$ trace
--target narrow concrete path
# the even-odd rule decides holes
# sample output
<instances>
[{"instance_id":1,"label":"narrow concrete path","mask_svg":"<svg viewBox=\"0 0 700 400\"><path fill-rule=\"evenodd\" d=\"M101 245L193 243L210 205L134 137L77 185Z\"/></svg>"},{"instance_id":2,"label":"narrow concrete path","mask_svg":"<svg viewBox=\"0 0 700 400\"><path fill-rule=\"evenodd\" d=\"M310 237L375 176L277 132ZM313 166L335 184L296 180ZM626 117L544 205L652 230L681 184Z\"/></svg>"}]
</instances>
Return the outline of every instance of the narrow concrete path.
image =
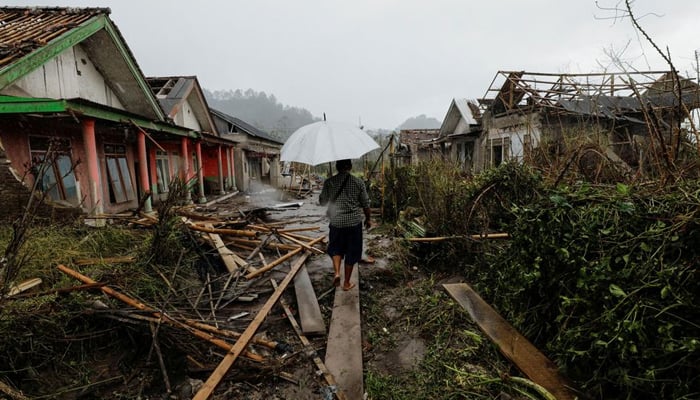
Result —
<instances>
[{"instance_id":1,"label":"narrow concrete path","mask_svg":"<svg viewBox=\"0 0 700 400\"><path fill-rule=\"evenodd\" d=\"M325 361L326 366L334 376L339 388L343 391L348 400L362 400L364 391L363 384L362 338L359 293L359 281L358 269L356 265L350 281L356 286L348 291L343 291L341 287L336 290L329 331Z\"/></svg>"}]
</instances>

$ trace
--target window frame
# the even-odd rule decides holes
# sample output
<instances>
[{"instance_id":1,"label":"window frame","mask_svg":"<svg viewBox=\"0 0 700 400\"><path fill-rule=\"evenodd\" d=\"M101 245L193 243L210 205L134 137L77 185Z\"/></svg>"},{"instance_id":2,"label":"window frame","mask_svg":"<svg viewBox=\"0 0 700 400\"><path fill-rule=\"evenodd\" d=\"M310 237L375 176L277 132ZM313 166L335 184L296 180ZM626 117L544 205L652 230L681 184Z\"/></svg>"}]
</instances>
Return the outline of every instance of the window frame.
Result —
<instances>
[{"instance_id":1,"label":"window frame","mask_svg":"<svg viewBox=\"0 0 700 400\"><path fill-rule=\"evenodd\" d=\"M105 164L108 181L109 193L110 203L117 204L127 203L136 200L136 192L134 182L129 166L127 155L127 147L123 144L105 143L103 147L105 160Z\"/></svg>"},{"instance_id":2,"label":"window frame","mask_svg":"<svg viewBox=\"0 0 700 400\"><path fill-rule=\"evenodd\" d=\"M65 201L77 205L79 202L79 191L78 187L79 183L75 174L72 152L72 146L70 138L66 138L43 136L30 135L28 138L28 144L31 163L33 174L35 179L39 179L38 186L50 199L57 201ZM46 160L46 155L55 150L55 157L46 168L42 167ZM47 177L52 177L52 182L48 184L45 183ZM66 183L72 180L72 185ZM73 194L69 188L73 187ZM51 142L59 142L57 145ZM67 160L67 169L65 162Z\"/></svg>"}]
</instances>

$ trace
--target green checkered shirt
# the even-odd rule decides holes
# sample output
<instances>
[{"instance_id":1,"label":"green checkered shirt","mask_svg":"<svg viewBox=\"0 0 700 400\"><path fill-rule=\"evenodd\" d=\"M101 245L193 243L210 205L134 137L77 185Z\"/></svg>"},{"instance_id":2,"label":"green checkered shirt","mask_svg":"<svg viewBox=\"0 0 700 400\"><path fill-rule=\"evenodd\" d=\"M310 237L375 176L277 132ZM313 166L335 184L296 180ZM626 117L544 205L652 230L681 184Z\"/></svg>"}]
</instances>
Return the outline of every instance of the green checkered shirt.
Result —
<instances>
[{"instance_id":1,"label":"green checkered shirt","mask_svg":"<svg viewBox=\"0 0 700 400\"><path fill-rule=\"evenodd\" d=\"M359 178L352 175L348 172L340 172L325 181L319 199L321 205L328 205L330 221L330 225L340 228L350 227L362 223L363 219L363 215L362 208L369 208L369 199L364 182ZM345 179L349 174L349 178L342 191L337 197L335 203L331 203L331 199L338 193Z\"/></svg>"}]
</instances>

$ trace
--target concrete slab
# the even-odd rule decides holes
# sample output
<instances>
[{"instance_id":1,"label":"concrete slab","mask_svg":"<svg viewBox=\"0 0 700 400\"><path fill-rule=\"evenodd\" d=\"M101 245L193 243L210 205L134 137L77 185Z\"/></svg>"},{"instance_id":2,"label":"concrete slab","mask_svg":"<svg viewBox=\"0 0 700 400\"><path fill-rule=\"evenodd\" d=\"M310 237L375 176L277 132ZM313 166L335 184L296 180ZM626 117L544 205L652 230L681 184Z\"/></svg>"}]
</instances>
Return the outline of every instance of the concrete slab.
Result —
<instances>
[{"instance_id":1,"label":"concrete slab","mask_svg":"<svg viewBox=\"0 0 700 400\"><path fill-rule=\"evenodd\" d=\"M355 287L348 291L343 291L340 287L336 290L326 350L325 363L329 370L335 377L338 386L345 394L349 400L362 400L364 391L363 381L362 339L359 294L359 268L355 267L350 282L355 283Z\"/></svg>"}]
</instances>

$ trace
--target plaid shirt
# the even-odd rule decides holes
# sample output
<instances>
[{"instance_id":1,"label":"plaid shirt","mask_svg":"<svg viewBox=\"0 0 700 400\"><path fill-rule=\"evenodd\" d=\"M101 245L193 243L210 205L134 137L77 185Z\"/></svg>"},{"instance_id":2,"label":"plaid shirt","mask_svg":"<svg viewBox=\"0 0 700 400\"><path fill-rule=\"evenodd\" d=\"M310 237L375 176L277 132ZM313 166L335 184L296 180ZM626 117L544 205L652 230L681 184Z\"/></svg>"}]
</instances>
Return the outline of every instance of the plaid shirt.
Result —
<instances>
[{"instance_id":1,"label":"plaid shirt","mask_svg":"<svg viewBox=\"0 0 700 400\"><path fill-rule=\"evenodd\" d=\"M350 227L362 223L363 219L363 215L362 208L369 208L369 199L364 182L359 178L352 175L348 172L340 172L325 181L319 199L321 205L328 205L330 225L340 228ZM337 194L343 184L343 180L349 175L348 181L342 191L337 197L335 204L331 202L332 198Z\"/></svg>"}]
</instances>

